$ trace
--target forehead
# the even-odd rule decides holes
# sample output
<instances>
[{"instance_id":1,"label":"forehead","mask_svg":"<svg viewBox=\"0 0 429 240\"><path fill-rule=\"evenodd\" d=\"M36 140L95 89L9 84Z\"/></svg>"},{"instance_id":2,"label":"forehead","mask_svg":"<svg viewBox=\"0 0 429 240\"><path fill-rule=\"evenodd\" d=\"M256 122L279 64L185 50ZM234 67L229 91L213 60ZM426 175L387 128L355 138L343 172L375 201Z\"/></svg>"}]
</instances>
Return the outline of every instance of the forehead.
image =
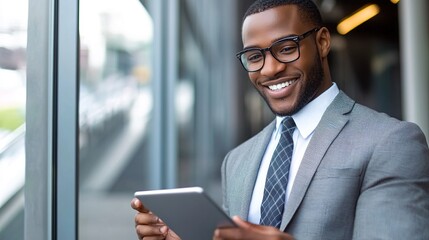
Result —
<instances>
[{"instance_id":1,"label":"forehead","mask_svg":"<svg viewBox=\"0 0 429 240\"><path fill-rule=\"evenodd\" d=\"M244 20L242 30L242 38L244 47L253 46L260 46L270 44L279 38L291 35L302 34L308 27L306 21L302 21L297 5L285 5L283 6L275 7L262 12L250 15Z\"/></svg>"}]
</instances>

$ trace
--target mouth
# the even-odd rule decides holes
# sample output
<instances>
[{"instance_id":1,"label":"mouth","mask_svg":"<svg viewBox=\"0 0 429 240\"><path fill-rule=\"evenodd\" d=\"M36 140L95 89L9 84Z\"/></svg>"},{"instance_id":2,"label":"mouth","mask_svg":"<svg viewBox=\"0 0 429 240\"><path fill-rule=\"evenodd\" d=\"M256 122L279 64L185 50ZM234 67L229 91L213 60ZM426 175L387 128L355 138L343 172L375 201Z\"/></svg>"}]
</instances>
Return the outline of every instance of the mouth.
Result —
<instances>
[{"instance_id":1,"label":"mouth","mask_svg":"<svg viewBox=\"0 0 429 240\"><path fill-rule=\"evenodd\" d=\"M279 91L291 85L297 81L297 79L292 79L294 80L291 80L280 83L272 85L269 85L268 88L273 91Z\"/></svg>"}]
</instances>

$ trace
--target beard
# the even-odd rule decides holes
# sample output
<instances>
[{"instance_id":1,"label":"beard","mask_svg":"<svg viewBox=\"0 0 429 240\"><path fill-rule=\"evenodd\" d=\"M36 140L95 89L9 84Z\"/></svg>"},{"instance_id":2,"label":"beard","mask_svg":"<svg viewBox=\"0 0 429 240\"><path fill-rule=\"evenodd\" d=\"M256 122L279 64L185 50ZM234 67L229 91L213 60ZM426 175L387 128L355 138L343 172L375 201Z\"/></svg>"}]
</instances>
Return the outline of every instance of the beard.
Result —
<instances>
[{"instance_id":1,"label":"beard","mask_svg":"<svg viewBox=\"0 0 429 240\"><path fill-rule=\"evenodd\" d=\"M309 73L308 77L305 83L303 91L300 91L299 98L297 104L291 110L287 112L281 111L276 111L271 107L267 98L261 94L269 107L273 113L279 116L291 116L299 111L310 102L314 99L323 81L324 73L322 66L322 62L321 61L318 52L314 60L315 64L311 69Z\"/></svg>"}]
</instances>

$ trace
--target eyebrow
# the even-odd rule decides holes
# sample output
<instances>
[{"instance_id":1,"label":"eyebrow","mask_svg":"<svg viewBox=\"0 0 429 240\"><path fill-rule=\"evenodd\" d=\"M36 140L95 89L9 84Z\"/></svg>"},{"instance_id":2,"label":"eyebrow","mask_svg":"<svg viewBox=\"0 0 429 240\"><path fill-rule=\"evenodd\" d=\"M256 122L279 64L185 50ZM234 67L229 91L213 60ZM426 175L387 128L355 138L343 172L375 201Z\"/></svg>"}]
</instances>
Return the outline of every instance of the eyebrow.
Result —
<instances>
[{"instance_id":1,"label":"eyebrow","mask_svg":"<svg viewBox=\"0 0 429 240\"><path fill-rule=\"evenodd\" d=\"M288 35L279 37L273 40L270 44L270 46L274 43L280 40L288 38L298 37L300 35L296 34L290 34ZM242 50L242 51L250 49L263 49L260 47L255 45L251 45L251 46L244 47Z\"/></svg>"}]
</instances>

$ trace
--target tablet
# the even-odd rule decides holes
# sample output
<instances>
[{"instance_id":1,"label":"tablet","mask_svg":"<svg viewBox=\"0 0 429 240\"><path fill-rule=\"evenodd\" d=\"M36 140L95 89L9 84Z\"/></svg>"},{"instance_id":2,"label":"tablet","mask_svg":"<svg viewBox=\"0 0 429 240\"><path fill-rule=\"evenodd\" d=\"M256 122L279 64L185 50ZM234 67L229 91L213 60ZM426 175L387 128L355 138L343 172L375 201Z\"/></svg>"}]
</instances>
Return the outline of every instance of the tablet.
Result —
<instances>
[{"instance_id":1,"label":"tablet","mask_svg":"<svg viewBox=\"0 0 429 240\"><path fill-rule=\"evenodd\" d=\"M142 202L145 207L163 220L166 224L170 228L180 236L182 240L201 240L212 239L214 230L219 227L232 227L236 226L230 217L211 199L204 192L202 188L198 187L192 187L188 188L182 188L158 190L144 191L135 192L135 196Z\"/></svg>"}]
</instances>

